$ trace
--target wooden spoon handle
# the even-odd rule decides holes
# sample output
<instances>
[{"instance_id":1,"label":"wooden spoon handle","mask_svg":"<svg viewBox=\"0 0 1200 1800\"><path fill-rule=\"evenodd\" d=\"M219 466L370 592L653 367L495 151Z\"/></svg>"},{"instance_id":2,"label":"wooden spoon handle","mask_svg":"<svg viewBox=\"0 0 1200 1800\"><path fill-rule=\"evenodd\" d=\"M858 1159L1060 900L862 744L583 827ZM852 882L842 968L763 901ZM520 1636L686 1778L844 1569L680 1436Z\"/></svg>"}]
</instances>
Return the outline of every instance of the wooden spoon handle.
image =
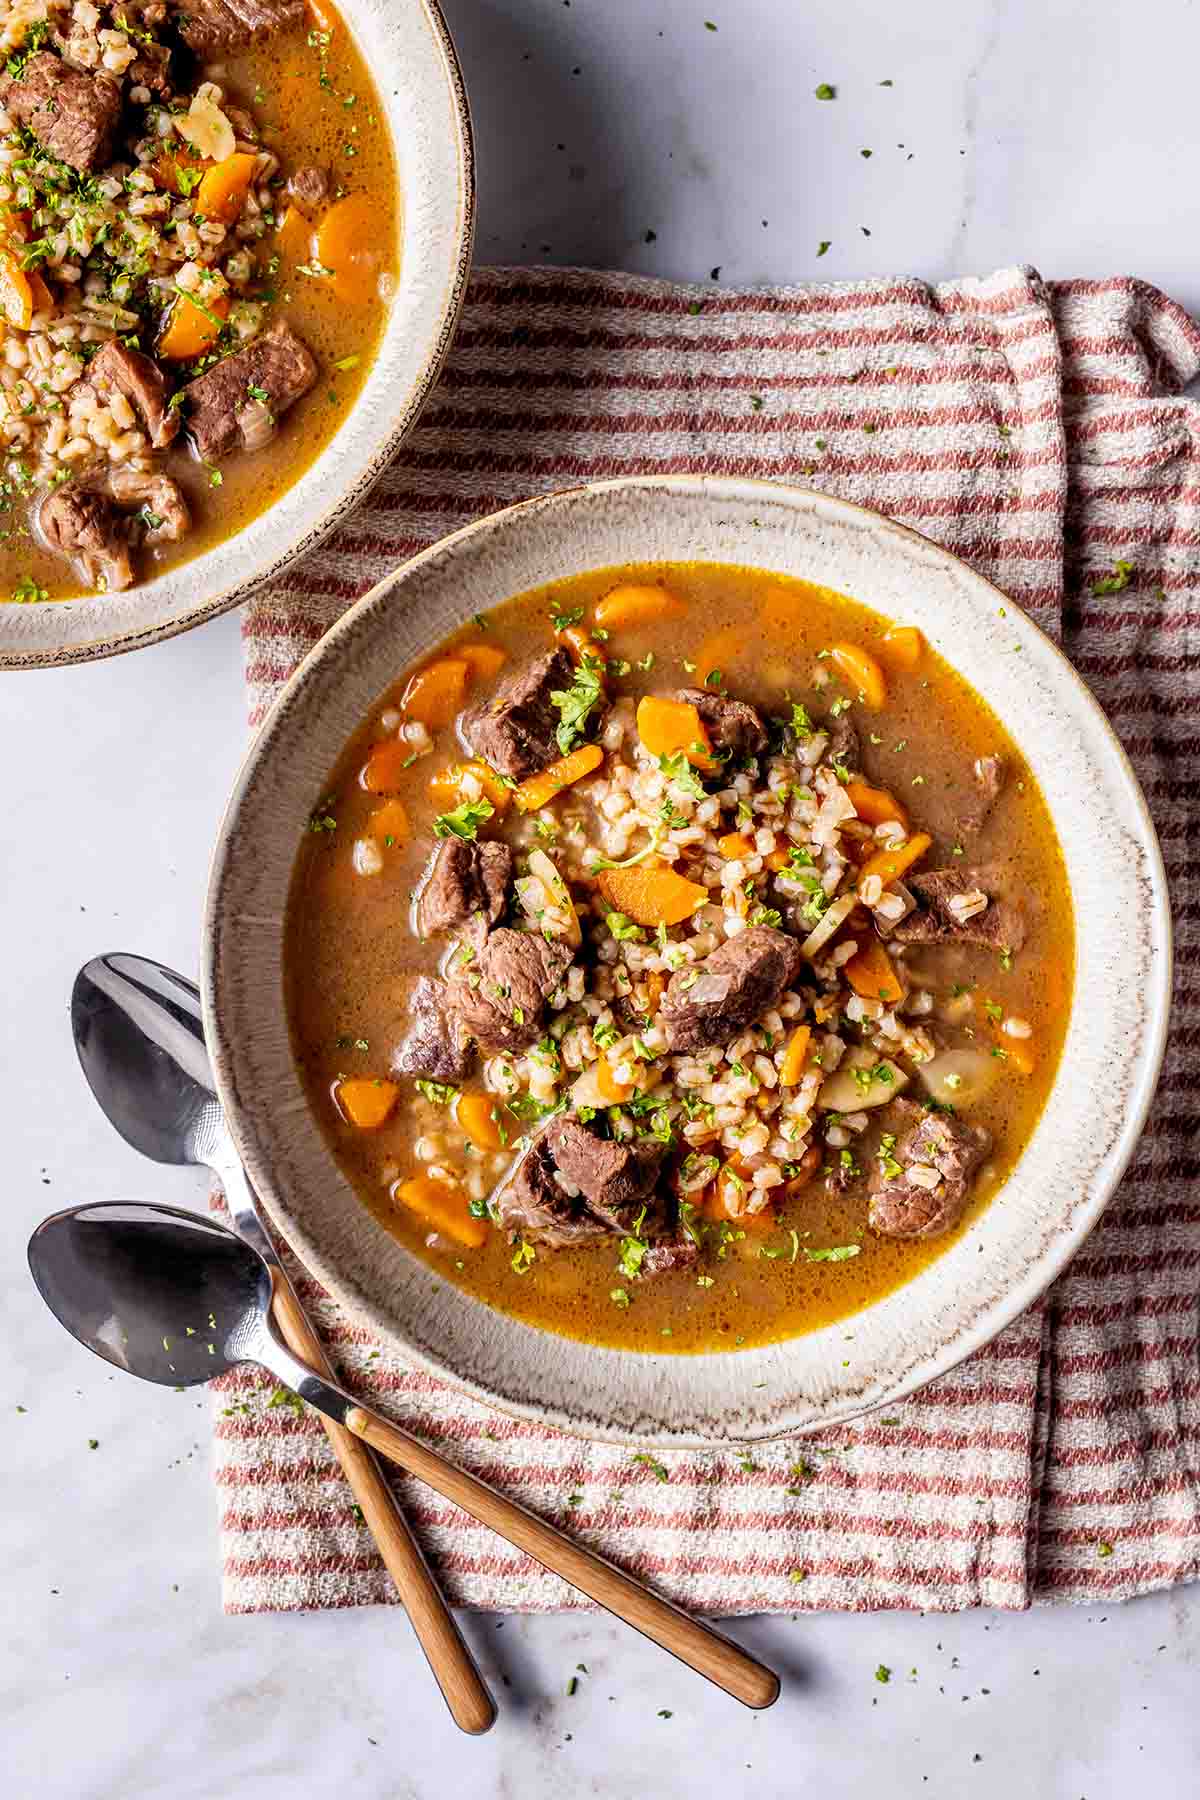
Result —
<instances>
[{"instance_id":1,"label":"wooden spoon handle","mask_svg":"<svg viewBox=\"0 0 1200 1800\"><path fill-rule=\"evenodd\" d=\"M378 1415L354 1405L345 1416L347 1428L525 1552L751 1708L769 1707L779 1695L778 1676L728 1639L660 1597L608 1561L598 1556Z\"/></svg>"},{"instance_id":2,"label":"wooden spoon handle","mask_svg":"<svg viewBox=\"0 0 1200 1800\"><path fill-rule=\"evenodd\" d=\"M463 1731L475 1735L488 1731L496 1719L496 1707L375 1457L361 1438L322 1414L328 1437L396 1587L453 1718ZM285 1276L275 1269L273 1311L275 1325L292 1353L336 1382L337 1378L321 1341Z\"/></svg>"}]
</instances>

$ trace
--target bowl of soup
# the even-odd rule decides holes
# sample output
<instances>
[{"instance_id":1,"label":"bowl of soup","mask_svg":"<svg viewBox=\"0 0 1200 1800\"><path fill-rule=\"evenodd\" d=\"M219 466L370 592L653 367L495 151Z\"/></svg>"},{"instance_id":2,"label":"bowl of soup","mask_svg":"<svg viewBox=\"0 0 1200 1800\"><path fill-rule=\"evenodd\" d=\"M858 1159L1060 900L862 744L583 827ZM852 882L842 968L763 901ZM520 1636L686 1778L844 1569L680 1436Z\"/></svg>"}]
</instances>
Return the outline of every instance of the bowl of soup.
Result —
<instances>
[{"instance_id":1,"label":"bowl of soup","mask_svg":"<svg viewBox=\"0 0 1200 1800\"><path fill-rule=\"evenodd\" d=\"M264 725L236 788L216 853L206 918L205 1005L217 1075L244 1160L274 1219L306 1263L358 1318L413 1359L508 1412L589 1434L668 1445L757 1440L846 1419L911 1392L982 1344L1040 1294L1098 1218L1137 1139L1161 1058L1170 974L1169 918L1156 836L1127 759L1080 678L1023 612L957 559L903 527L820 494L743 480L687 477L617 481L529 502L468 527L399 570L347 615L303 664Z\"/></svg>"},{"instance_id":2,"label":"bowl of soup","mask_svg":"<svg viewBox=\"0 0 1200 1800\"><path fill-rule=\"evenodd\" d=\"M0 125L0 666L31 666L98 657L145 644L225 610L319 541L381 474L435 380L461 308L469 266L474 206L470 129L460 71L435 0L202 0L184 10L132 5L109 22L86 0L17 8L3 30Z\"/></svg>"}]
</instances>

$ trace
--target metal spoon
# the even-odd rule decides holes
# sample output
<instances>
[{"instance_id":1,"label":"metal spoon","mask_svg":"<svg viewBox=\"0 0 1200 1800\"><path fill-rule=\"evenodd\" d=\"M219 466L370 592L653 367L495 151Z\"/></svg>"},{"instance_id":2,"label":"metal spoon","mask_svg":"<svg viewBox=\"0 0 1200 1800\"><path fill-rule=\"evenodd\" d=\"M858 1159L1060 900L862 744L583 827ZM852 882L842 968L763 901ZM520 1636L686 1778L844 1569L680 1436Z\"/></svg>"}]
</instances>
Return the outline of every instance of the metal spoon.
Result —
<instances>
[{"instance_id":1,"label":"metal spoon","mask_svg":"<svg viewBox=\"0 0 1200 1800\"><path fill-rule=\"evenodd\" d=\"M223 1225L164 1206L111 1203L83 1206L55 1214L38 1227L29 1244L29 1262L38 1289L57 1318L80 1342L117 1367L162 1385L195 1386L246 1362L258 1363L301 1397L592 1598L751 1708L769 1707L779 1695L778 1677L728 1639L662 1599L615 1566L572 1540L305 1366L279 1340L270 1323L275 1274L253 1248Z\"/></svg>"},{"instance_id":2,"label":"metal spoon","mask_svg":"<svg viewBox=\"0 0 1200 1800\"><path fill-rule=\"evenodd\" d=\"M127 954L112 954L91 960L77 975L70 1004L74 1042L86 1077L104 1113L129 1144L157 1162L208 1166L220 1181L239 1233L274 1270L274 1320L293 1354L333 1379L333 1368L286 1275L258 1215L256 1201L237 1154L216 1091L204 1038L198 988L184 977L151 960ZM373 1453L358 1438L326 1418L327 1433L456 1722L472 1735L487 1731L496 1718L496 1707Z\"/></svg>"}]
</instances>

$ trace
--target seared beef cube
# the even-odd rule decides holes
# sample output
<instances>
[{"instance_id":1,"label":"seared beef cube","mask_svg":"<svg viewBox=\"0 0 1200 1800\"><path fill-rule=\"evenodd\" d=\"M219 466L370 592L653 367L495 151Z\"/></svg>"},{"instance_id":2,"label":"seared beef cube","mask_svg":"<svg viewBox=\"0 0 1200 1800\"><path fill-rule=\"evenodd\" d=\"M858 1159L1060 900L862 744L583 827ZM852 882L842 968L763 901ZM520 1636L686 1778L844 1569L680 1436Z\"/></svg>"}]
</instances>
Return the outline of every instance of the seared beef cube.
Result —
<instances>
[{"instance_id":1,"label":"seared beef cube","mask_svg":"<svg viewBox=\"0 0 1200 1800\"><path fill-rule=\"evenodd\" d=\"M992 754L976 759L973 771L977 794L972 805L962 818L960 826L960 835L967 839L977 837L987 823L1004 786L1007 773L1006 759L1001 754Z\"/></svg>"},{"instance_id":2,"label":"seared beef cube","mask_svg":"<svg viewBox=\"0 0 1200 1800\"><path fill-rule=\"evenodd\" d=\"M798 942L786 933L767 926L755 926L726 941L694 967L676 972L668 985L658 1016L673 1053L690 1052L709 1046L724 1045L778 1002L800 971L801 957Z\"/></svg>"},{"instance_id":3,"label":"seared beef cube","mask_svg":"<svg viewBox=\"0 0 1200 1800\"><path fill-rule=\"evenodd\" d=\"M452 984L453 1006L463 1029L489 1051L526 1048L542 1036L548 998L561 983L571 961L571 948L531 932L501 928L493 930L478 955L463 968L456 969Z\"/></svg>"},{"instance_id":4,"label":"seared beef cube","mask_svg":"<svg viewBox=\"0 0 1200 1800\"><path fill-rule=\"evenodd\" d=\"M707 731L711 743L716 750L731 752L734 758L757 755L766 749L768 740L766 728L760 714L754 707L708 688L686 688L679 691L677 697L680 701L694 705Z\"/></svg>"},{"instance_id":5,"label":"seared beef cube","mask_svg":"<svg viewBox=\"0 0 1200 1800\"><path fill-rule=\"evenodd\" d=\"M829 734L829 741L825 754L825 761L844 770L850 775L857 774L861 767L860 741L857 730L845 715L841 714L827 720L821 728Z\"/></svg>"},{"instance_id":6,"label":"seared beef cube","mask_svg":"<svg viewBox=\"0 0 1200 1800\"><path fill-rule=\"evenodd\" d=\"M461 729L467 744L498 772L520 782L554 762L561 754L555 737L561 715L551 702L551 692L568 690L574 681L574 666L568 652L560 647L521 668L500 685L489 702L465 715Z\"/></svg>"},{"instance_id":7,"label":"seared beef cube","mask_svg":"<svg viewBox=\"0 0 1200 1800\"><path fill-rule=\"evenodd\" d=\"M398 1075L417 1076L441 1082L459 1082L467 1076L471 1062L471 1047L452 1008L450 992L444 983L427 977L419 977L407 1002L412 1024L393 1057L392 1072Z\"/></svg>"},{"instance_id":8,"label":"seared beef cube","mask_svg":"<svg viewBox=\"0 0 1200 1800\"><path fill-rule=\"evenodd\" d=\"M109 488L114 498L126 509L137 508L136 524L142 533L140 541L148 545L181 541L190 528L191 518L187 503L177 483L166 475L143 471L127 466L117 466L109 474Z\"/></svg>"},{"instance_id":9,"label":"seared beef cube","mask_svg":"<svg viewBox=\"0 0 1200 1800\"><path fill-rule=\"evenodd\" d=\"M137 56L126 72L130 87L145 87L159 100L167 102L172 96L170 61L171 53L169 46L152 42L137 43Z\"/></svg>"},{"instance_id":10,"label":"seared beef cube","mask_svg":"<svg viewBox=\"0 0 1200 1800\"><path fill-rule=\"evenodd\" d=\"M329 190L329 178L324 168L310 165L297 170L287 182L287 194L307 216L315 213L327 201Z\"/></svg>"},{"instance_id":11,"label":"seared beef cube","mask_svg":"<svg viewBox=\"0 0 1200 1800\"><path fill-rule=\"evenodd\" d=\"M651 1279L671 1270L686 1269L694 1265L700 1257L699 1245L688 1235L681 1231L671 1235L651 1240L640 1262L637 1279Z\"/></svg>"},{"instance_id":12,"label":"seared beef cube","mask_svg":"<svg viewBox=\"0 0 1200 1800\"><path fill-rule=\"evenodd\" d=\"M241 145L255 146L259 144L261 136L257 123L249 112L226 99L222 101L221 108L233 127L236 141Z\"/></svg>"},{"instance_id":13,"label":"seared beef cube","mask_svg":"<svg viewBox=\"0 0 1200 1800\"><path fill-rule=\"evenodd\" d=\"M891 1154L903 1173L887 1173L883 1164L877 1162L872 1176L868 1223L882 1235L901 1238L929 1238L946 1232L958 1222L966 1205L973 1176L992 1145L990 1134L982 1128L969 1126L955 1116L938 1112L927 1112L906 1101L896 1101L890 1111L910 1124Z\"/></svg>"},{"instance_id":14,"label":"seared beef cube","mask_svg":"<svg viewBox=\"0 0 1200 1800\"><path fill-rule=\"evenodd\" d=\"M91 172L109 163L121 109L121 86L114 76L106 72L86 73L71 68L52 52L42 50L31 57L17 76L0 75L0 101L11 117L28 127L45 151L80 172Z\"/></svg>"},{"instance_id":15,"label":"seared beef cube","mask_svg":"<svg viewBox=\"0 0 1200 1800\"><path fill-rule=\"evenodd\" d=\"M896 926L891 935L892 941L909 944L933 944L956 943L1015 953L1024 945L1027 928L1024 912L1004 901L990 898L988 888L996 882L998 872L990 867L936 870L906 875L906 884L918 901L918 908Z\"/></svg>"},{"instance_id":16,"label":"seared beef cube","mask_svg":"<svg viewBox=\"0 0 1200 1800\"><path fill-rule=\"evenodd\" d=\"M495 1201L501 1221L511 1234L555 1249L598 1240L609 1235L607 1227L588 1212L581 1196L571 1194L561 1182L545 1131L538 1136Z\"/></svg>"},{"instance_id":17,"label":"seared beef cube","mask_svg":"<svg viewBox=\"0 0 1200 1800\"><path fill-rule=\"evenodd\" d=\"M546 1130L546 1139L557 1167L572 1186L580 1190L591 1211L615 1232L630 1230L642 1205L648 1201L657 1180L665 1148L662 1143L644 1140L629 1144L599 1137L576 1118L560 1117L551 1121Z\"/></svg>"},{"instance_id":18,"label":"seared beef cube","mask_svg":"<svg viewBox=\"0 0 1200 1800\"><path fill-rule=\"evenodd\" d=\"M71 559L83 580L93 588L111 592L128 588L134 580L125 523L109 495L98 489L71 483L50 492L42 502L37 517L38 527L49 548Z\"/></svg>"},{"instance_id":19,"label":"seared beef cube","mask_svg":"<svg viewBox=\"0 0 1200 1800\"><path fill-rule=\"evenodd\" d=\"M417 927L420 935L427 938L442 932L462 932L477 944L482 942L489 928L497 923L504 912L513 865L512 852L506 844L497 841L480 843L452 837L440 843L417 903Z\"/></svg>"},{"instance_id":20,"label":"seared beef cube","mask_svg":"<svg viewBox=\"0 0 1200 1800\"><path fill-rule=\"evenodd\" d=\"M126 397L139 417L154 449L165 448L175 439L180 426L179 410L168 406L170 395L166 377L156 362L142 352L126 347L114 338L102 347L91 362L87 379L99 398L107 401L116 390Z\"/></svg>"},{"instance_id":21,"label":"seared beef cube","mask_svg":"<svg viewBox=\"0 0 1200 1800\"><path fill-rule=\"evenodd\" d=\"M179 33L191 49L201 56L241 46L284 27L298 23L305 15L304 0L181 0L174 11Z\"/></svg>"},{"instance_id":22,"label":"seared beef cube","mask_svg":"<svg viewBox=\"0 0 1200 1800\"><path fill-rule=\"evenodd\" d=\"M303 342L282 319L240 351L228 356L193 381L185 388L188 428L201 460L211 463L237 449L258 449L273 435L279 418L318 378L317 364Z\"/></svg>"}]
</instances>

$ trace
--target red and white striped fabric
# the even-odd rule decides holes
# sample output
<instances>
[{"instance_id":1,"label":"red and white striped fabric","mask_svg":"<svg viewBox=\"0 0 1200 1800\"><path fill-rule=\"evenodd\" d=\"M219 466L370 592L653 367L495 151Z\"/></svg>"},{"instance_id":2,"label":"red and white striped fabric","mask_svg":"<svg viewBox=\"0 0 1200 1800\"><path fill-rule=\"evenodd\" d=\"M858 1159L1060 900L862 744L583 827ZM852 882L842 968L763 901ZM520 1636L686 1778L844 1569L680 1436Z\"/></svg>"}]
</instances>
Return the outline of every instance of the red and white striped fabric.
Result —
<instances>
[{"instance_id":1,"label":"red and white striped fabric","mask_svg":"<svg viewBox=\"0 0 1200 1800\"><path fill-rule=\"evenodd\" d=\"M418 427L374 495L317 553L249 607L244 625L251 722L256 724L296 663L334 618L398 561L472 518L538 491L621 472L718 470L802 481L896 516L966 556L1059 636L1123 736L1151 801L1174 882L1180 970L1173 1037L1157 1106L1130 1173L1100 1228L1044 1301L961 1368L880 1419L755 1453L678 1454L661 1463L505 1420L469 1403L375 1345L309 1282L302 1286L349 1380L471 1467L706 1614L821 1608L1023 1606L1036 1599L1109 1600L1195 1577L1200 1565L1197 1320L1200 1208L1194 1195L1200 1031L1200 868L1187 835L1197 785L1189 764L1200 703L1200 409L1175 395L1200 369L1200 329L1166 297L1132 279L1047 285L1027 269L931 288L910 280L756 291L685 287L580 271L479 270L449 366ZM216 1396L216 1457L226 1604L236 1611L355 1605L395 1598L318 1425L248 1378ZM404 1497L454 1601L533 1611L579 1604L578 1596L430 1493L404 1483ZM1134 565L1124 589L1098 598L1090 585L1119 558Z\"/></svg>"}]
</instances>

